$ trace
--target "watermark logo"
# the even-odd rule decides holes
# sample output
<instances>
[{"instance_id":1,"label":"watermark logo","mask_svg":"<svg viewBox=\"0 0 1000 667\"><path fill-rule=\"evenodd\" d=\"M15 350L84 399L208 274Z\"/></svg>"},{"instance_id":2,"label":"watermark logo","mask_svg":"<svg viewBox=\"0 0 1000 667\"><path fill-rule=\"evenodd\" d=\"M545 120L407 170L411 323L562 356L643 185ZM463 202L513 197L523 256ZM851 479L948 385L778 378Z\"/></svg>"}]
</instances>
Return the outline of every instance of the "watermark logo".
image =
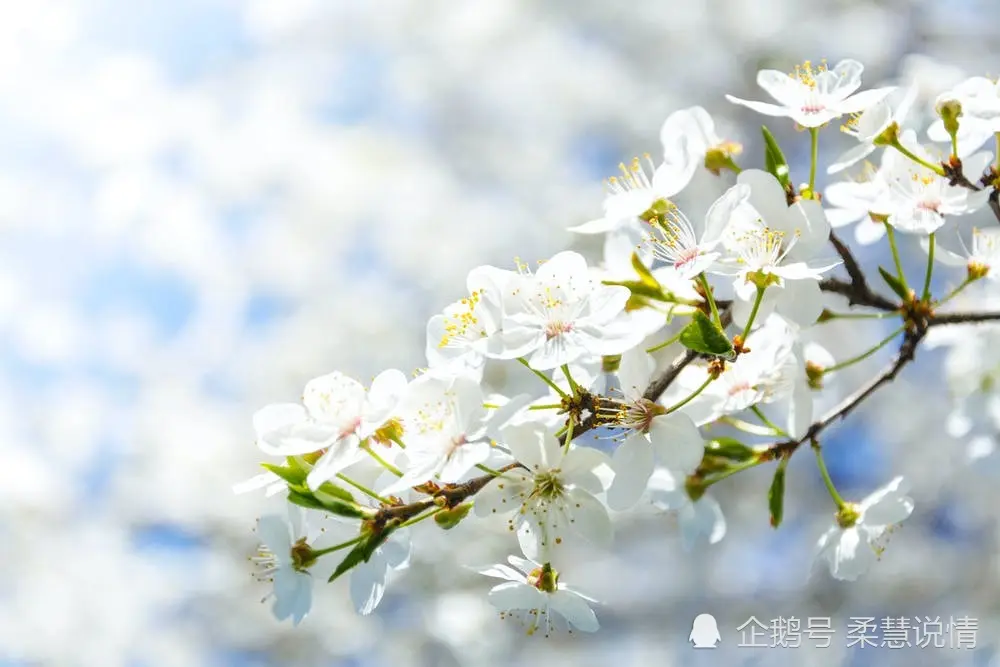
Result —
<instances>
[{"instance_id":1,"label":"watermark logo","mask_svg":"<svg viewBox=\"0 0 1000 667\"><path fill-rule=\"evenodd\" d=\"M716 620L711 614L704 613L697 616L694 620L692 628L689 637L689 641L693 643L694 648L707 648L712 649L716 648L716 644L721 641L721 636L719 632Z\"/></svg>"}]
</instances>

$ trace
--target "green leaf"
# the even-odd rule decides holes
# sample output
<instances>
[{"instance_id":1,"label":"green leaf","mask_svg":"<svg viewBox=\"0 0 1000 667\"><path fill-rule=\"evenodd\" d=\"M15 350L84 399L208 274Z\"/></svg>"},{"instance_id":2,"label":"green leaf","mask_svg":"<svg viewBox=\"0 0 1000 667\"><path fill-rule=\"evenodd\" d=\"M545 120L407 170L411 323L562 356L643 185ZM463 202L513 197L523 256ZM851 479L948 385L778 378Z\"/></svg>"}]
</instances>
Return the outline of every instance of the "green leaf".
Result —
<instances>
[{"instance_id":1,"label":"green leaf","mask_svg":"<svg viewBox=\"0 0 1000 667\"><path fill-rule=\"evenodd\" d=\"M905 301L910 299L910 295L907 289L903 284L901 280L880 266L878 270L882 278L893 291Z\"/></svg>"},{"instance_id":2,"label":"green leaf","mask_svg":"<svg viewBox=\"0 0 1000 667\"><path fill-rule=\"evenodd\" d=\"M659 293L661 291L661 287L659 283L642 261L636 252L633 252L631 260L632 266L638 275L641 283L655 290Z\"/></svg>"},{"instance_id":3,"label":"green leaf","mask_svg":"<svg viewBox=\"0 0 1000 667\"><path fill-rule=\"evenodd\" d=\"M777 528L781 523L783 516L783 504L785 488L785 470L788 459L783 459L778 466L768 492L768 500L770 515L770 523L772 527Z\"/></svg>"},{"instance_id":4,"label":"green leaf","mask_svg":"<svg viewBox=\"0 0 1000 667\"><path fill-rule=\"evenodd\" d=\"M307 473L298 469L291 467L287 467L269 463L262 463L261 466L279 477L290 484L295 485L301 484L306 480Z\"/></svg>"},{"instance_id":5,"label":"green leaf","mask_svg":"<svg viewBox=\"0 0 1000 667\"><path fill-rule=\"evenodd\" d=\"M366 561L366 539L357 544L351 549L328 579L328 582L333 582L342 575L361 563Z\"/></svg>"},{"instance_id":6,"label":"green leaf","mask_svg":"<svg viewBox=\"0 0 1000 667\"><path fill-rule=\"evenodd\" d=\"M695 312L690 323L682 330L679 339L684 346L696 352L718 356L731 357L734 352L732 343L725 334L700 310Z\"/></svg>"},{"instance_id":7,"label":"green leaf","mask_svg":"<svg viewBox=\"0 0 1000 667\"><path fill-rule=\"evenodd\" d=\"M765 155L765 163L767 171L776 177L783 187L788 190L792 187L790 179L790 173L787 161L776 140L766 126L762 126L762 132L765 143L766 152Z\"/></svg>"},{"instance_id":8,"label":"green leaf","mask_svg":"<svg viewBox=\"0 0 1000 667\"><path fill-rule=\"evenodd\" d=\"M709 442L707 446L707 454L739 462L747 461L752 459L758 455L752 448L733 438L725 437L718 437Z\"/></svg>"},{"instance_id":9,"label":"green leaf","mask_svg":"<svg viewBox=\"0 0 1000 667\"><path fill-rule=\"evenodd\" d=\"M294 504L307 508L312 509L322 510L326 509L324 505L314 498L314 497L290 490L288 496L288 500Z\"/></svg>"},{"instance_id":10,"label":"green leaf","mask_svg":"<svg viewBox=\"0 0 1000 667\"><path fill-rule=\"evenodd\" d=\"M327 582L332 582L351 569L360 564L369 560L374 553L388 538L395 528L387 525L377 533L372 533L358 543L344 558L329 578Z\"/></svg>"},{"instance_id":11,"label":"green leaf","mask_svg":"<svg viewBox=\"0 0 1000 667\"><path fill-rule=\"evenodd\" d=\"M317 492L329 496L348 502L354 502L355 500L352 494L345 489L329 481L323 483L320 487Z\"/></svg>"}]
</instances>

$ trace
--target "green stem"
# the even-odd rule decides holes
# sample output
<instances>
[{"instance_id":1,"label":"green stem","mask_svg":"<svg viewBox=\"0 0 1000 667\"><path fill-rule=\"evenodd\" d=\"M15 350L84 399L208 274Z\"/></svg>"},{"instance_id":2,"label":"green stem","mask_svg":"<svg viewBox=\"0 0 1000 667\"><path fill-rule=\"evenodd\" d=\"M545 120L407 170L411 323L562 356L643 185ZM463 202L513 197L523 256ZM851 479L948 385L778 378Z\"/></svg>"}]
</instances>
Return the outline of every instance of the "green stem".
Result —
<instances>
[{"instance_id":1,"label":"green stem","mask_svg":"<svg viewBox=\"0 0 1000 667\"><path fill-rule=\"evenodd\" d=\"M336 477L342 481L383 504L391 504L389 500L380 496L372 490L364 486L341 473L337 473Z\"/></svg>"},{"instance_id":2,"label":"green stem","mask_svg":"<svg viewBox=\"0 0 1000 667\"><path fill-rule=\"evenodd\" d=\"M895 232L892 226L887 221L884 222L894 261L898 277L906 292L910 293L910 289L903 270L895 236Z\"/></svg>"},{"instance_id":3,"label":"green stem","mask_svg":"<svg viewBox=\"0 0 1000 667\"><path fill-rule=\"evenodd\" d=\"M790 438L789 434L772 422L757 405L752 405L751 409L764 425L772 429L776 434L786 438Z\"/></svg>"},{"instance_id":4,"label":"green stem","mask_svg":"<svg viewBox=\"0 0 1000 667\"><path fill-rule=\"evenodd\" d=\"M730 416L723 416L719 420L740 430L755 435L768 436L781 435L771 428L767 428Z\"/></svg>"},{"instance_id":5,"label":"green stem","mask_svg":"<svg viewBox=\"0 0 1000 667\"><path fill-rule=\"evenodd\" d=\"M709 487L733 475L757 466L764 462L767 459L759 458L755 458L734 466L718 474L711 479L703 482L704 487Z\"/></svg>"},{"instance_id":6,"label":"green stem","mask_svg":"<svg viewBox=\"0 0 1000 667\"><path fill-rule=\"evenodd\" d=\"M850 366L866 359L875 353L896 338L897 336L905 331L906 327L902 326L878 343L872 348L857 356L823 369L824 374L836 371Z\"/></svg>"},{"instance_id":7,"label":"green stem","mask_svg":"<svg viewBox=\"0 0 1000 667\"><path fill-rule=\"evenodd\" d=\"M386 469L398 477L402 477L403 475L402 471L395 466L384 459L378 454L371 449L370 445L363 446L363 448L374 460ZM400 443L396 443L398 444L403 445Z\"/></svg>"},{"instance_id":8,"label":"green stem","mask_svg":"<svg viewBox=\"0 0 1000 667\"><path fill-rule=\"evenodd\" d=\"M399 525L398 528L402 528L410 526L425 520L444 510L446 507L437 507L431 511L408 520Z\"/></svg>"},{"instance_id":9,"label":"green stem","mask_svg":"<svg viewBox=\"0 0 1000 667\"><path fill-rule=\"evenodd\" d=\"M573 437L575 424L575 420L571 418L568 422L566 432L564 449L564 453L568 453Z\"/></svg>"},{"instance_id":10,"label":"green stem","mask_svg":"<svg viewBox=\"0 0 1000 667\"><path fill-rule=\"evenodd\" d=\"M701 393L716 379L716 375L709 375L705 382L691 394L684 399L670 407L666 409L666 414L673 413L691 401Z\"/></svg>"},{"instance_id":11,"label":"green stem","mask_svg":"<svg viewBox=\"0 0 1000 667\"><path fill-rule=\"evenodd\" d=\"M706 300L708 301L715 324L722 330L723 328L717 306L710 286L704 273L703 272L698 275L698 280L704 291Z\"/></svg>"},{"instance_id":12,"label":"green stem","mask_svg":"<svg viewBox=\"0 0 1000 667\"><path fill-rule=\"evenodd\" d=\"M830 476L822 456L820 446L815 442L812 447L815 453L818 467L824 482L831 497L839 509L843 508L846 503L839 494Z\"/></svg>"},{"instance_id":13,"label":"green stem","mask_svg":"<svg viewBox=\"0 0 1000 667\"><path fill-rule=\"evenodd\" d=\"M967 277L961 284L940 300L937 302L936 306L942 305L957 295L969 285L976 281L975 280L971 280Z\"/></svg>"},{"instance_id":14,"label":"green stem","mask_svg":"<svg viewBox=\"0 0 1000 667\"><path fill-rule=\"evenodd\" d=\"M532 368L527 360L522 357L517 360L531 371L556 392L559 396L564 398L569 395L550 378L542 372L536 369Z\"/></svg>"},{"instance_id":15,"label":"green stem","mask_svg":"<svg viewBox=\"0 0 1000 667\"><path fill-rule=\"evenodd\" d=\"M945 175L943 167L926 161L915 154L903 146L897 139L894 143L888 144L903 155L915 162L941 176Z\"/></svg>"},{"instance_id":16,"label":"green stem","mask_svg":"<svg viewBox=\"0 0 1000 667\"><path fill-rule=\"evenodd\" d=\"M360 535L345 542L322 549L314 549L310 551L312 555L317 558L330 553L346 548L355 544L362 540L362 536Z\"/></svg>"},{"instance_id":17,"label":"green stem","mask_svg":"<svg viewBox=\"0 0 1000 667\"><path fill-rule=\"evenodd\" d=\"M746 342L759 309L766 289L765 287L758 286L755 300L743 332L742 339L744 343Z\"/></svg>"},{"instance_id":18,"label":"green stem","mask_svg":"<svg viewBox=\"0 0 1000 667\"><path fill-rule=\"evenodd\" d=\"M646 353L651 354L655 352L665 348L677 341L681 337L683 330L662 343L658 344L646 349Z\"/></svg>"},{"instance_id":19,"label":"green stem","mask_svg":"<svg viewBox=\"0 0 1000 667\"><path fill-rule=\"evenodd\" d=\"M537 410L560 409L563 407L562 404L545 404L541 405L534 405L529 407L528 410Z\"/></svg>"},{"instance_id":20,"label":"green stem","mask_svg":"<svg viewBox=\"0 0 1000 667\"><path fill-rule=\"evenodd\" d=\"M900 316L898 312L857 313L835 313L827 311L822 318L822 322L838 319L883 319Z\"/></svg>"},{"instance_id":21,"label":"green stem","mask_svg":"<svg viewBox=\"0 0 1000 667\"><path fill-rule=\"evenodd\" d=\"M579 387L573 378L569 369L568 365L565 364L560 367L569 384L571 390L574 396L579 394Z\"/></svg>"},{"instance_id":22,"label":"green stem","mask_svg":"<svg viewBox=\"0 0 1000 667\"><path fill-rule=\"evenodd\" d=\"M936 239L935 233L930 233L929 238L928 259L922 295L922 301L929 301L931 282L933 270Z\"/></svg>"},{"instance_id":23,"label":"green stem","mask_svg":"<svg viewBox=\"0 0 1000 667\"><path fill-rule=\"evenodd\" d=\"M809 181L809 192L814 194L818 160L818 146L819 128L817 127L810 128L811 140L811 157Z\"/></svg>"},{"instance_id":24,"label":"green stem","mask_svg":"<svg viewBox=\"0 0 1000 667\"><path fill-rule=\"evenodd\" d=\"M482 471L495 477L500 477L503 473L488 467L482 464L476 464L476 468Z\"/></svg>"}]
</instances>

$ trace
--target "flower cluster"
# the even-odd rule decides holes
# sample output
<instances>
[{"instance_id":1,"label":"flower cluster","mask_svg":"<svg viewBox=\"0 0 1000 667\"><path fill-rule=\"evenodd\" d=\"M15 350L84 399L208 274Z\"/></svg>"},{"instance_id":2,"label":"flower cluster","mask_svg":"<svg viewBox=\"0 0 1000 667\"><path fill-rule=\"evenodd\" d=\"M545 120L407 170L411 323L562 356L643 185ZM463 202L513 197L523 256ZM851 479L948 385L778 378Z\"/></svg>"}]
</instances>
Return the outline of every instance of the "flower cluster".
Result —
<instances>
[{"instance_id":1,"label":"flower cluster","mask_svg":"<svg viewBox=\"0 0 1000 667\"><path fill-rule=\"evenodd\" d=\"M269 457L265 472L238 487L286 497L292 524L276 513L259 521L265 577L274 582L274 614L300 622L311 605L313 575L327 554L339 554L330 581L348 574L352 599L361 614L376 608L392 576L409 564L411 527L428 519L447 530L464 521L496 522L512 532L521 555L475 571L504 580L488 593L501 615L526 622L530 633L564 627L590 633L599 627L592 599L565 584L561 572L568 549L607 549L613 541L613 517L645 501L678 515L683 545L715 544L727 533L723 510L709 488L749 468L774 464L774 478L768 493L772 526L781 524L787 462L804 445L811 449L834 506L832 528L817 538L817 554L835 578L856 579L883 553L882 537L909 516L914 506L900 477L858 503L843 500L823 461L822 432L899 372L925 337L947 344L944 325L977 321L972 314L940 314L937 309L973 283L997 280L1000 242L997 230L975 231L961 251L935 245L952 218L997 202L998 177L993 155L980 150L987 134L1000 136L997 84L974 79L941 97L930 138L950 142L943 148L920 145L913 130L900 128L913 99L911 92L893 109L893 87L859 91L863 67L847 59L830 68L806 63L791 73L762 70L756 79L777 103L729 100L769 116L786 117L809 131L813 150L808 183L794 184L781 147L765 127L765 169L740 168L741 145L718 137L711 116L699 106L673 113L661 129L662 155L621 165L621 175L610 179L601 217L571 228L574 233L604 236L604 263L595 265L576 252L561 252L533 267L476 267L468 273L467 294L427 322L426 368L411 378L398 370L383 371L367 386L336 371L307 382L300 403L269 405L253 416L257 445ZM899 327L890 337L850 358L838 360L807 337L809 331L839 317L899 318ZM861 144L833 162L828 173L840 172L882 148L880 167L865 166L865 180L831 185L824 199L816 184L819 130L845 115L845 130ZM824 380L900 337L895 362L869 385L820 416L814 406L833 403L838 389ZM858 243L885 242L895 258L895 271L878 271L894 299L875 291L834 228L856 222ZM735 178L705 212L684 212L672 201L702 167L718 177L731 171ZM920 236L929 257L922 290L911 289L899 258L896 232ZM961 284L944 296L933 295L931 275L937 263L966 268ZM490 379L498 366L533 383L513 392ZM856 314L824 309L824 292L847 297ZM320 532L304 527L323 514L331 519ZM849 281L831 275L841 265ZM963 402L987 383L961 394Z\"/></svg>"}]
</instances>

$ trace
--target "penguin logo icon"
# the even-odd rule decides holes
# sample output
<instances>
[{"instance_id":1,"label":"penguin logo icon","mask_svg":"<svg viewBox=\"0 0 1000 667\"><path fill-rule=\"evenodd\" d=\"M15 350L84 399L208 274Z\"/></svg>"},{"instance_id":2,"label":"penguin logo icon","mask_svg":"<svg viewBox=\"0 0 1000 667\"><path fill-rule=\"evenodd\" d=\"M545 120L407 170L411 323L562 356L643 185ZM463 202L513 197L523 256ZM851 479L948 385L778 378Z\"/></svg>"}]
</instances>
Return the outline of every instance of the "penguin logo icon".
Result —
<instances>
[{"instance_id":1,"label":"penguin logo icon","mask_svg":"<svg viewBox=\"0 0 1000 667\"><path fill-rule=\"evenodd\" d=\"M716 644L722 640L717 626L716 619L710 614L704 613L697 616L694 620L692 628L689 637L689 642L693 643L694 648L703 648L712 649L716 648Z\"/></svg>"}]
</instances>

